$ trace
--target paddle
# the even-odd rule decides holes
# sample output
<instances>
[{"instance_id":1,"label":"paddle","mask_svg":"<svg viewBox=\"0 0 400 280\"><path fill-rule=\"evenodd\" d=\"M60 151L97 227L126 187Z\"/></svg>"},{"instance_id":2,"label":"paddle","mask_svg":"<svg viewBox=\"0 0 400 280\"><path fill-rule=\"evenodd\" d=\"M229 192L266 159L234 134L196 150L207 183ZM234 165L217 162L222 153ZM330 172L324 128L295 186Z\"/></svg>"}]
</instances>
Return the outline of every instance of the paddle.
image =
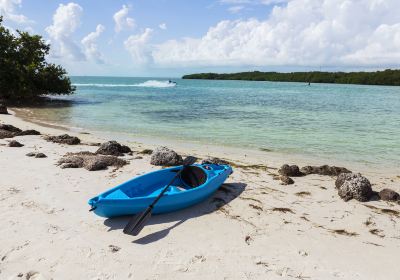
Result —
<instances>
[{"instance_id":1,"label":"paddle","mask_svg":"<svg viewBox=\"0 0 400 280\"><path fill-rule=\"evenodd\" d=\"M185 167L193 164L198 159L196 158L191 156L187 156L183 162L183 167L176 174L172 179L169 184L167 184L161 192L155 199L147 208L145 211L139 213L132 217L123 230L124 233L127 234L134 235L134 236L138 235L145 225L150 218L154 207L156 204L168 189L173 182L182 172L185 168Z\"/></svg>"}]
</instances>

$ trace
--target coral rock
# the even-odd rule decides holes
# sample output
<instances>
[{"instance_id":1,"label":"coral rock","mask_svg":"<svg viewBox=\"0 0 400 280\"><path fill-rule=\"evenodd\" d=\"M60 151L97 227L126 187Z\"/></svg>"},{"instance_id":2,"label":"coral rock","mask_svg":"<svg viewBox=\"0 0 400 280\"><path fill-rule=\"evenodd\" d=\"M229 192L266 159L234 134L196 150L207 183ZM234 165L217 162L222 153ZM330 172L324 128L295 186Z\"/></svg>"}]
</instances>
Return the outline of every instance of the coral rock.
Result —
<instances>
[{"instance_id":1,"label":"coral rock","mask_svg":"<svg viewBox=\"0 0 400 280\"><path fill-rule=\"evenodd\" d=\"M131 152L131 150L128 146L124 146L115 141L109 141L100 145L100 146L96 152L96 154L109 155L117 156L121 156L125 153L127 153Z\"/></svg>"},{"instance_id":2,"label":"coral rock","mask_svg":"<svg viewBox=\"0 0 400 280\"><path fill-rule=\"evenodd\" d=\"M210 164L225 165L229 165L229 162L225 160L215 157L210 157L206 158L207 159L202 160L201 164Z\"/></svg>"},{"instance_id":3,"label":"coral rock","mask_svg":"<svg viewBox=\"0 0 400 280\"><path fill-rule=\"evenodd\" d=\"M88 152L80 152L78 153L68 153L62 158L58 161L58 165L62 168L84 168L90 171L100 170L105 169L109 166L113 166L118 168L123 166L128 163L126 161L115 156L103 155L99 155L94 153Z\"/></svg>"},{"instance_id":4,"label":"coral rock","mask_svg":"<svg viewBox=\"0 0 400 280\"><path fill-rule=\"evenodd\" d=\"M323 175L332 176L337 176L342 173L351 173L351 171L343 167L340 167L325 165L321 166L308 166L302 167L300 171L306 175L313 174Z\"/></svg>"},{"instance_id":5,"label":"coral rock","mask_svg":"<svg viewBox=\"0 0 400 280\"><path fill-rule=\"evenodd\" d=\"M20 147L24 146L24 145L15 140L13 140L9 142L8 146L11 147Z\"/></svg>"},{"instance_id":6,"label":"coral rock","mask_svg":"<svg viewBox=\"0 0 400 280\"><path fill-rule=\"evenodd\" d=\"M35 156L35 158L46 158L47 156L43 153L37 153Z\"/></svg>"},{"instance_id":7,"label":"coral rock","mask_svg":"<svg viewBox=\"0 0 400 280\"><path fill-rule=\"evenodd\" d=\"M15 133L19 133L23 131L22 130L12 125L4 124L0 124L0 129L3 130Z\"/></svg>"},{"instance_id":8,"label":"coral rock","mask_svg":"<svg viewBox=\"0 0 400 280\"><path fill-rule=\"evenodd\" d=\"M46 136L44 139L51 142L63 144L72 145L76 145L80 143L80 139L76 137L68 135L69 134L63 134L65 135L53 136Z\"/></svg>"},{"instance_id":9,"label":"coral rock","mask_svg":"<svg viewBox=\"0 0 400 280\"><path fill-rule=\"evenodd\" d=\"M386 189L386 188L379 192L379 196L382 200L389 201L395 201L400 200L400 194L395 191L390 189Z\"/></svg>"},{"instance_id":10,"label":"coral rock","mask_svg":"<svg viewBox=\"0 0 400 280\"><path fill-rule=\"evenodd\" d=\"M153 150L149 149L145 149L141 151L138 153L141 154L149 155L153 153Z\"/></svg>"},{"instance_id":11,"label":"coral rock","mask_svg":"<svg viewBox=\"0 0 400 280\"><path fill-rule=\"evenodd\" d=\"M335 188L338 189L341 187L346 180L350 180L354 178L357 178L359 174L355 173L340 173L335 182Z\"/></svg>"},{"instance_id":12,"label":"coral rock","mask_svg":"<svg viewBox=\"0 0 400 280\"><path fill-rule=\"evenodd\" d=\"M283 175L278 178L281 180L281 184L283 185L287 185L294 184L294 180L287 176L285 176Z\"/></svg>"},{"instance_id":13,"label":"coral rock","mask_svg":"<svg viewBox=\"0 0 400 280\"><path fill-rule=\"evenodd\" d=\"M300 172L299 168L297 165L293 165L289 166L288 164L283 164L279 170L278 169L279 174L283 175L284 176L295 177L299 177L304 175L304 174Z\"/></svg>"},{"instance_id":14,"label":"coral rock","mask_svg":"<svg viewBox=\"0 0 400 280\"><path fill-rule=\"evenodd\" d=\"M42 153L31 152L27 154L25 155L29 157L42 158L46 158L47 156L43 153Z\"/></svg>"},{"instance_id":15,"label":"coral rock","mask_svg":"<svg viewBox=\"0 0 400 280\"><path fill-rule=\"evenodd\" d=\"M157 147L153 152L151 156L151 161L149 162L153 165L160 166L173 166L182 164L183 161L181 156L174 151L166 147Z\"/></svg>"},{"instance_id":16,"label":"coral rock","mask_svg":"<svg viewBox=\"0 0 400 280\"><path fill-rule=\"evenodd\" d=\"M350 173L344 173L348 176L342 176L342 172L340 179L344 181L338 188L338 194L344 201L348 201L352 199L355 199L359 201L364 202L369 201L372 196L373 196L373 192L369 180L360 174Z\"/></svg>"},{"instance_id":17,"label":"coral rock","mask_svg":"<svg viewBox=\"0 0 400 280\"><path fill-rule=\"evenodd\" d=\"M25 130L23 131L18 133L17 135L19 136L34 135L38 135L42 134L38 131L34 130Z\"/></svg>"},{"instance_id":18,"label":"coral rock","mask_svg":"<svg viewBox=\"0 0 400 280\"><path fill-rule=\"evenodd\" d=\"M9 131L1 129L0 130L0 139L9 138L13 138L16 134L16 133Z\"/></svg>"}]
</instances>

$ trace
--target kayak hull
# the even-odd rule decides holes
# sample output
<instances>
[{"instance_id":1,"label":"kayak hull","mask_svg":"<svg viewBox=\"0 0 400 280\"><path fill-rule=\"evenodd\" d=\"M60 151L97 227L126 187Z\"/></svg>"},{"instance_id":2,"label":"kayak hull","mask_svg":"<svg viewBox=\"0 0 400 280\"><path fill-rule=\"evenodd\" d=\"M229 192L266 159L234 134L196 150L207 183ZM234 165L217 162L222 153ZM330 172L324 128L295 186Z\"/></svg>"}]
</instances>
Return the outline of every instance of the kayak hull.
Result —
<instances>
[{"instance_id":1,"label":"kayak hull","mask_svg":"<svg viewBox=\"0 0 400 280\"><path fill-rule=\"evenodd\" d=\"M135 214L145 210L154 200L182 167L183 166L179 166L151 172L128 181L93 198L88 201L92 208L94 213L102 217L112 217ZM199 165L197 164L193 166L199 167L206 173L207 177L206 181L200 186L193 188L187 187L180 177L176 178L171 185L168 190L158 202L153 209L154 214L166 213L179 210L197 204L206 199L214 193L224 182L232 172L232 168L228 165L213 165L215 164Z\"/></svg>"}]
</instances>

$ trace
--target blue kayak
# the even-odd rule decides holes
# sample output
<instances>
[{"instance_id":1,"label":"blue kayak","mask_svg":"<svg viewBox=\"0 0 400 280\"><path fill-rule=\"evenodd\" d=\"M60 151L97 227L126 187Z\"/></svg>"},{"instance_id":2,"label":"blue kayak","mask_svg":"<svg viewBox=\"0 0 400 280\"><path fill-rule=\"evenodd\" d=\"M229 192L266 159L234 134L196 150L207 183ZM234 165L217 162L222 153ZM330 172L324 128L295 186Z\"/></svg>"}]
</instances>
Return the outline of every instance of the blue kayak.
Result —
<instances>
[{"instance_id":1,"label":"blue kayak","mask_svg":"<svg viewBox=\"0 0 400 280\"><path fill-rule=\"evenodd\" d=\"M104 217L111 217L135 214L144 210L150 205L163 189L184 166L178 166L155 171L132 179L93 198L87 201L97 215ZM153 209L153 213L157 214L175 211L184 208L194 205L204 200L214 193L224 182L232 172L232 168L228 165L204 164L195 164L190 166L185 167L181 174L173 182L167 191L158 202Z\"/></svg>"}]
</instances>

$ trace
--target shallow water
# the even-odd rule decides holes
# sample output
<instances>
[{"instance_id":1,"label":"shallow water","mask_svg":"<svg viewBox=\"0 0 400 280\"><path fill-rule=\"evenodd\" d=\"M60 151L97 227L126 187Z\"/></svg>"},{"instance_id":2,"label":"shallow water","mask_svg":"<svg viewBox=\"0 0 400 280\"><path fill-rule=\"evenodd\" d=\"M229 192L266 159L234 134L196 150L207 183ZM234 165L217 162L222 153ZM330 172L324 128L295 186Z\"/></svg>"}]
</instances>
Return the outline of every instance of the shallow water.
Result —
<instances>
[{"instance_id":1,"label":"shallow water","mask_svg":"<svg viewBox=\"0 0 400 280\"><path fill-rule=\"evenodd\" d=\"M77 87L76 95L62 99L71 100L68 106L35 109L34 114L38 119L94 131L103 131L161 138L172 140L177 139L197 143L203 143L252 149L266 149L278 153L299 155L374 165L400 165L400 87L348 85L314 84L266 82L190 80L173 79L178 85L169 84L167 79L143 78L87 77L73 77L72 81Z\"/></svg>"}]
</instances>

